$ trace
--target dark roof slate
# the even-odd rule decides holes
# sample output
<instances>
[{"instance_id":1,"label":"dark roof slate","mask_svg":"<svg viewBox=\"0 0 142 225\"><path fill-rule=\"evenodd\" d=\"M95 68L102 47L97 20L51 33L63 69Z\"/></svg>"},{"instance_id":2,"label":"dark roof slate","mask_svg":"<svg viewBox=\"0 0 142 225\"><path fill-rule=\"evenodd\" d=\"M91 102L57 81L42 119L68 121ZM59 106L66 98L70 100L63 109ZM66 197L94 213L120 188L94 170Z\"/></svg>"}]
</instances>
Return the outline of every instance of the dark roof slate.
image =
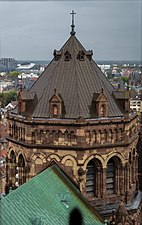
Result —
<instances>
[{"instance_id":1,"label":"dark roof slate","mask_svg":"<svg viewBox=\"0 0 142 225\"><path fill-rule=\"evenodd\" d=\"M21 90L20 93L21 99L24 100L33 100L35 96L36 93L34 92L29 92L25 90Z\"/></svg>"},{"instance_id":2,"label":"dark roof slate","mask_svg":"<svg viewBox=\"0 0 142 225\"><path fill-rule=\"evenodd\" d=\"M49 118L49 102L54 92L55 87L57 92L61 94L64 102L66 113L65 118L77 118L81 116L85 118L90 118L89 112L94 93L100 93L103 88L105 94L108 99L109 116L112 117L122 116L123 115L120 108L117 104L112 94L115 89L114 88L107 79L105 75L101 71L93 60L89 60L87 56L87 52L79 41L76 37L72 35L60 50L61 54L58 60L53 59L39 78L34 84L31 88L29 92L36 92L38 99L38 103L33 113L33 117L40 117ZM65 52L69 52L72 58L68 61L65 60ZM78 55L82 50L84 53L84 60L79 60Z\"/></svg>"}]
</instances>

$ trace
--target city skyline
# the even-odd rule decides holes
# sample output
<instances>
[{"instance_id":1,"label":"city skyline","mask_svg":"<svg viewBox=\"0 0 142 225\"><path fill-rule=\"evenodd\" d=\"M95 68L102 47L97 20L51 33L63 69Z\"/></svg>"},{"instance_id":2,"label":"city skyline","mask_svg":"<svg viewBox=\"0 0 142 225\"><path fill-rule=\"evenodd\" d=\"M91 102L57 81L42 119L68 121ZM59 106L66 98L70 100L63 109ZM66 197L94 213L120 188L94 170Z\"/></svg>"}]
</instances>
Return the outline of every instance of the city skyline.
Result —
<instances>
[{"instance_id":1,"label":"city skyline","mask_svg":"<svg viewBox=\"0 0 142 225\"><path fill-rule=\"evenodd\" d=\"M69 37L71 29L71 18L70 13L73 9L76 13L75 18L75 26L76 36L83 44L86 49L92 49L94 54L93 55L94 60L141 60L141 0L127 1L75 1L64 1L24 2L20 1L10 2L0 2L0 57L13 57L19 60L51 60L53 57L53 53L54 49L59 50Z\"/></svg>"}]
</instances>

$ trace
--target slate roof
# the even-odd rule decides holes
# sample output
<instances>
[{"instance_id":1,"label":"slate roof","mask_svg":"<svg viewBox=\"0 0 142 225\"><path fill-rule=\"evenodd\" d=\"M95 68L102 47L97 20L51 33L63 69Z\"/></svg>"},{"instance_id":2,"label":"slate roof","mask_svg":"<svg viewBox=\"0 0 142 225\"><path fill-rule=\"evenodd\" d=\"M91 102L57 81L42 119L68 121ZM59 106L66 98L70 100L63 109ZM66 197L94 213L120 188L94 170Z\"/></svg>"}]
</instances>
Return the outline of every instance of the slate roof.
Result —
<instances>
[{"instance_id":1,"label":"slate roof","mask_svg":"<svg viewBox=\"0 0 142 225\"><path fill-rule=\"evenodd\" d=\"M35 95L35 92L30 92L32 91L28 92L26 90L22 90L21 92L20 90L21 99L24 100L30 100L34 99Z\"/></svg>"},{"instance_id":2,"label":"slate roof","mask_svg":"<svg viewBox=\"0 0 142 225\"><path fill-rule=\"evenodd\" d=\"M32 116L35 117L49 118L49 102L54 92L55 87L58 93L56 94L60 93L63 99L66 113L65 118L77 118L81 116L85 118L90 118L90 108L92 100L94 93L100 93L103 87L104 93L108 100L109 117L124 116L117 102L116 104L114 95L112 94L115 90L104 74L102 73L100 69L93 60L89 60L89 56L93 53L90 51L86 51L85 49L75 35L71 35L67 41L63 46L57 53L59 58L58 60L52 60L45 70L33 85L29 91L30 92L36 92L38 100L38 104L37 104ZM83 51L84 53L84 60L78 60L78 54ZM68 52L71 59L68 61L65 60L65 56Z\"/></svg>"},{"instance_id":3,"label":"slate roof","mask_svg":"<svg viewBox=\"0 0 142 225\"><path fill-rule=\"evenodd\" d=\"M0 200L0 210L1 208L0 217L0 225L30 225L34 224L63 225L68 225L70 212L76 207L79 209L83 217L84 225L99 225L103 224L102 218L98 213L87 201L82 195L79 191L75 185L64 173L56 164L54 164L21 186L17 189L11 192L5 197Z\"/></svg>"}]
</instances>

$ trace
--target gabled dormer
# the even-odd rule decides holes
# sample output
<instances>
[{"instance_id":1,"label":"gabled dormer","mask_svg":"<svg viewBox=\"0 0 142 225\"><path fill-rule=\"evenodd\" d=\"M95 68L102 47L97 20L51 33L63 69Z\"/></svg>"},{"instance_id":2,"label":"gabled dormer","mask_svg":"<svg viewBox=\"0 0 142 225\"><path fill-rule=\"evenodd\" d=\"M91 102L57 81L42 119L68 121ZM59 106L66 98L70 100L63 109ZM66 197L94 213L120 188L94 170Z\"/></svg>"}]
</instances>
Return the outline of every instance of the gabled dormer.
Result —
<instances>
[{"instance_id":1,"label":"gabled dormer","mask_svg":"<svg viewBox=\"0 0 142 225\"><path fill-rule=\"evenodd\" d=\"M59 118L64 115L64 107L63 100L60 94L57 94L56 90L55 88L54 93L50 100L49 99L50 117L55 118Z\"/></svg>"},{"instance_id":2,"label":"gabled dormer","mask_svg":"<svg viewBox=\"0 0 142 225\"><path fill-rule=\"evenodd\" d=\"M83 50L81 51L79 51L77 58L78 59L81 61L84 61L85 57L85 54Z\"/></svg>"},{"instance_id":3,"label":"gabled dormer","mask_svg":"<svg viewBox=\"0 0 142 225\"><path fill-rule=\"evenodd\" d=\"M28 115L32 114L34 109L37 102L37 97L35 92L28 92L28 91L21 88L20 89L18 95L18 114Z\"/></svg>"},{"instance_id":4,"label":"gabled dormer","mask_svg":"<svg viewBox=\"0 0 142 225\"><path fill-rule=\"evenodd\" d=\"M93 96L92 102L90 110L90 113L92 117L107 117L108 115L108 100L106 95L104 94L103 89L102 89L101 93L94 93Z\"/></svg>"},{"instance_id":5,"label":"gabled dormer","mask_svg":"<svg viewBox=\"0 0 142 225\"><path fill-rule=\"evenodd\" d=\"M125 113L129 113L130 111L130 94L129 90L123 90L117 89L119 90L113 91L113 95L121 107L122 109Z\"/></svg>"},{"instance_id":6,"label":"gabled dormer","mask_svg":"<svg viewBox=\"0 0 142 225\"><path fill-rule=\"evenodd\" d=\"M54 60L57 61L59 60L62 54L62 51L60 49L59 51L55 50L54 51L53 56L54 54Z\"/></svg>"},{"instance_id":7,"label":"gabled dormer","mask_svg":"<svg viewBox=\"0 0 142 225\"><path fill-rule=\"evenodd\" d=\"M64 54L64 60L66 61L70 61L71 59L71 55L69 51L66 51Z\"/></svg>"},{"instance_id":8,"label":"gabled dormer","mask_svg":"<svg viewBox=\"0 0 142 225\"><path fill-rule=\"evenodd\" d=\"M85 52L87 57L89 60L90 62L92 59L93 51L91 50L89 50Z\"/></svg>"}]
</instances>

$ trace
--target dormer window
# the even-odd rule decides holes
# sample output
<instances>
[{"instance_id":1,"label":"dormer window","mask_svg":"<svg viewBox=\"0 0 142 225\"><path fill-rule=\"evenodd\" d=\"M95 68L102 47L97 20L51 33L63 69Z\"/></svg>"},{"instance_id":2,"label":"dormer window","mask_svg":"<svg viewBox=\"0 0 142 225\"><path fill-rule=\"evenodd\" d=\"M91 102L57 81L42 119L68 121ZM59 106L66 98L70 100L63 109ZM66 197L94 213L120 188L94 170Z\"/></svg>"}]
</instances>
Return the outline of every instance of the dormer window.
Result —
<instances>
[{"instance_id":1,"label":"dormer window","mask_svg":"<svg viewBox=\"0 0 142 225\"><path fill-rule=\"evenodd\" d=\"M92 59L93 51L91 50L87 51L85 53L87 57L91 62Z\"/></svg>"},{"instance_id":2,"label":"dormer window","mask_svg":"<svg viewBox=\"0 0 142 225\"><path fill-rule=\"evenodd\" d=\"M58 106L57 105L53 105L53 116L56 117L58 116Z\"/></svg>"},{"instance_id":3,"label":"dormer window","mask_svg":"<svg viewBox=\"0 0 142 225\"><path fill-rule=\"evenodd\" d=\"M29 92L26 90L20 88L18 95L18 113L21 114L25 115L29 115L33 112L35 105L37 101L37 97L35 92Z\"/></svg>"},{"instance_id":4,"label":"dormer window","mask_svg":"<svg viewBox=\"0 0 142 225\"><path fill-rule=\"evenodd\" d=\"M64 55L65 57L65 61L70 61L71 57L71 55L67 50Z\"/></svg>"},{"instance_id":5,"label":"dormer window","mask_svg":"<svg viewBox=\"0 0 142 225\"><path fill-rule=\"evenodd\" d=\"M81 61L84 60L84 55L80 55L80 59Z\"/></svg>"},{"instance_id":6,"label":"dormer window","mask_svg":"<svg viewBox=\"0 0 142 225\"><path fill-rule=\"evenodd\" d=\"M54 93L49 102L50 110L50 117L55 118L61 118L59 117L63 116L63 101L61 95L56 93L56 89L55 88Z\"/></svg>"},{"instance_id":7,"label":"dormer window","mask_svg":"<svg viewBox=\"0 0 142 225\"><path fill-rule=\"evenodd\" d=\"M77 58L81 61L85 61L84 60L85 53L83 51L79 51Z\"/></svg>"},{"instance_id":8,"label":"dormer window","mask_svg":"<svg viewBox=\"0 0 142 225\"><path fill-rule=\"evenodd\" d=\"M103 88L101 93L94 93L91 106L90 109L90 113L92 117L107 117L108 115L108 100L106 96L103 92Z\"/></svg>"},{"instance_id":9,"label":"dormer window","mask_svg":"<svg viewBox=\"0 0 142 225\"><path fill-rule=\"evenodd\" d=\"M103 103L100 107L100 116L105 116L105 105Z\"/></svg>"},{"instance_id":10,"label":"dormer window","mask_svg":"<svg viewBox=\"0 0 142 225\"><path fill-rule=\"evenodd\" d=\"M54 60L57 61L59 60L62 54L62 53L61 49L60 51L54 50L53 56L54 54Z\"/></svg>"}]
</instances>

